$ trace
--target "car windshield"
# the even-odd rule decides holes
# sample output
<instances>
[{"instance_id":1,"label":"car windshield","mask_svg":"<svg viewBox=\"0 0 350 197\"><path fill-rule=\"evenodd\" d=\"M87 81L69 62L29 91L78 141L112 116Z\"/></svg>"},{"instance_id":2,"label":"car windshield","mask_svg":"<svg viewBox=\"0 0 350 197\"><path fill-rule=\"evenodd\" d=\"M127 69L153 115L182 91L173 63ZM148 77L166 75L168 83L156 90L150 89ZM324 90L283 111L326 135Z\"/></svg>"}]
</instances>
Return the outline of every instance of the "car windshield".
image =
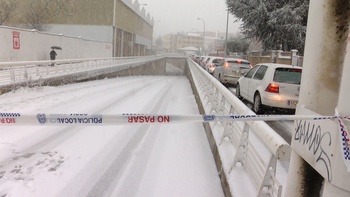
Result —
<instances>
[{"instance_id":1,"label":"car windshield","mask_svg":"<svg viewBox=\"0 0 350 197\"><path fill-rule=\"evenodd\" d=\"M273 80L274 82L283 83L296 84L300 84L301 79L302 69L292 68L276 68Z\"/></svg>"},{"instance_id":2,"label":"car windshield","mask_svg":"<svg viewBox=\"0 0 350 197\"><path fill-rule=\"evenodd\" d=\"M218 63L223 59L213 59L212 63Z\"/></svg>"}]
</instances>

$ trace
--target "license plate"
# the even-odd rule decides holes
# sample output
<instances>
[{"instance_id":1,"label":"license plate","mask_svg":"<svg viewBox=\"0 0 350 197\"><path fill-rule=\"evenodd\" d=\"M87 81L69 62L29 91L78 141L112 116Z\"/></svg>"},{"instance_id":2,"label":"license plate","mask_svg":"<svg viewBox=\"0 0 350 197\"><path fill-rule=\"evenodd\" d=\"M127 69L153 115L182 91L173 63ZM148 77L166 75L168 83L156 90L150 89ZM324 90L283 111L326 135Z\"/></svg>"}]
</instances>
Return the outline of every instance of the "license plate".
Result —
<instances>
[{"instance_id":1,"label":"license plate","mask_svg":"<svg viewBox=\"0 0 350 197\"><path fill-rule=\"evenodd\" d=\"M299 101L289 101L287 102L289 106L296 106L298 102Z\"/></svg>"}]
</instances>

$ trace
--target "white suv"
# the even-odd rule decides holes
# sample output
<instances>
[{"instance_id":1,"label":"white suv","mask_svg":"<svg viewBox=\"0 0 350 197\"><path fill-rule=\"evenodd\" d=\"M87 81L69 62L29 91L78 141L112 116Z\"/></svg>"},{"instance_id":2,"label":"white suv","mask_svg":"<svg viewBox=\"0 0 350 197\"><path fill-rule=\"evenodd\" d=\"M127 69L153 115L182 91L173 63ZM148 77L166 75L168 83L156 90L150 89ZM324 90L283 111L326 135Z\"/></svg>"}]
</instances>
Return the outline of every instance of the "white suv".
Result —
<instances>
[{"instance_id":1,"label":"white suv","mask_svg":"<svg viewBox=\"0 0 350 197\"><path fill-rule=\"evenodd\" d=\"M258 114L264 112L267 106L272 107L287 109L295 109L298 102L299 96L300 84L302 72L302 67L293 66L291 65L268 63L262 63L256 65L243 76L238 80L236 88L236 96L241 99L244 99L252 103L253 103L253 111Z\"/></svg>"}]
</instances>

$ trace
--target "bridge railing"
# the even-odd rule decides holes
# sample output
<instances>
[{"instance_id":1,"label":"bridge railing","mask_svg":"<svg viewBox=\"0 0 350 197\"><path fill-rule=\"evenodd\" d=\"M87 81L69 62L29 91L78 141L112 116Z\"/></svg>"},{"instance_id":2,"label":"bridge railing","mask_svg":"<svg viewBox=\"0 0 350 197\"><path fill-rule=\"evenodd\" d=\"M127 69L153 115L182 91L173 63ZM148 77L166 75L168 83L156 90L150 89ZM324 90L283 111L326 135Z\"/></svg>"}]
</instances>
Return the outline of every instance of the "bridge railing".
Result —
<instances>
[{"instance_id":1,"label":"bridge railing","mask_svg":"<svg viewBox=\"0 0 350 197\"><path fill-rule=\"evenodd\" d=\"M33 61L11 62L0 62L0 88L3 89L11 85L13 87L25 85L30 86L40 84L46 79L51 79L69 76L70 77L84 77L86 78L103 73L109 73L123 70L143 64L165 58L162 56L136 56L138 57L110 58L79 59L78 59L46 61Z\"/></svg>"},{"instance_id":2,"label":"bridge railing","mask_svg":"<svg viewBox=\"0 0 350 197\"><path fill-rule=\"evenodd\" d=\"M290 158L291 149L288 143L263 121L224 121L222 122L209 123L209 127L206 134L212 135L212 140L211 144L216 144L217 152L213 151L214 157L220 159L217 163L222 163L221 169L224 177L228 180L222 182L227 182L232 196L238 196L240 190L247 189L251 189L242 183L243 178L238 173L243 170L254 187L256 191L251 191L253 196L281 196L282 190L282 185L276 174L277 166L278 162L288 162ZM206 72L197 64L190 59L188 59L190 71L204 110L204 114L246 116L255 114L232 93L210 74ZM236 180L234 185L230 185L230 180Z\"/></svg>"}]
</instances>

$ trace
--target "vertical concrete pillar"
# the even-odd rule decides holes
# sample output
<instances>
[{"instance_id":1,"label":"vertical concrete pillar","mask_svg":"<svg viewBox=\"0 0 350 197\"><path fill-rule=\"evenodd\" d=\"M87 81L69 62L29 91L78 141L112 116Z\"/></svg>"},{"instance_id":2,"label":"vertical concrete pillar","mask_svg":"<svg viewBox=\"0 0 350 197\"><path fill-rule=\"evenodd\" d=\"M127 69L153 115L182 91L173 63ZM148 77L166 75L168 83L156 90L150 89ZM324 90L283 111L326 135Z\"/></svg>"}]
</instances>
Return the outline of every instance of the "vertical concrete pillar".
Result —
<instances>
[{"instance_id":1,"label":"vertical concrete pillar","mask_svg":"<svg viewBox=\"0 0 350 197\"><path fill-rule=\"evenodd\" d=\"M350 93L349 89L350 85L350 50L349 52L350 43L349 45L350 39L348 39L347 42L347 48L343 65L344 65L343 68L340 88L339 92L339 96L338 103L336 109L336 113L343 116L350 115L350 105L349 103ZM343 189L345 188L340 188L328 182L325 182L325 187L323 190L323 196L340 196L350 196L350 188L346 188L346 190ZM350 122L348 121L344 121L345 127L344 132L348 133L344 135L349 137L348 138L349 140L350 134ZM349 180L347 179L350 173L345 171L343 175L342 173L340 176L344 176L344 182L348 182ZM343 161L347 167L348 170L350 167L350 159ZM348 14L348 22L350 21L350 17ZM341 161L339 162L342 162L342 158ZM349 142L348 145L349 147Z\"/></svg>"},{"instance_id":2,"label":"vertical concrete pillar","mask_svg":"<svg viewBox=\"0 0 350 197\"><path fill-rule=\"evenodd\" d=\"M121 41L120 39L121 45L119 46L121 46L120 50L121 48L120 53L120 57L124 57L124 43L125 45L124 41L125 43L124 38L124 30L121 30Z\"/></svg>"},{"instance_id":3,"label":"vertical concrete pillar","mask_svg":"<svg viewBox=\"0 0 350 197\"><path fill-rule=\"evenodd\" d=\"M271 50L271 61L272 63L276 63L276 57L277 59L276 55L276 51L275 50ZM260 52L260 57L261 59L262 55ZM260 62L262 61L260 60L259 60Z\"/></svg>"},{"instance_id":4,"label":"vertical concrete pillar","mask_svg":"<svg viewBox=\"0 0 350 197\"><path fill-rule=\"evenodd\" d=\"M291 65L298 66L298 59L297 54L298 50L294 50L296 49L292 50L291 51Z\"/></svg>"},{"instance_id":5,"label":"vertical concrete pillar","mask_svg":"<svg viewBox=\"0 0 350 197\"><path fill-rule=\"evenodd\" d=\"M346 40L348 36L349 18L349 8L350 2L347 0L310 0L308 23L303 66L303 70L299 102L297 109L297 114L311 111L321 115L334 115L336 106L337 106L340 93L340 83L342 79L342 73L346 74L343 70L344 59L346 52ZM309 197L330 196L335 197L346 196L343 190L332 185L314 169L317 159L301 158L300 147L298 152L293 151L290 163L286 189L286 197ZM292 134L292 149L298 150L297 146L302 144L297 142L295 133ZM336 174L336 176L344 176L341 174ZM307 163L305 159L309 159Z\"/></svg>"}]
</instances>

